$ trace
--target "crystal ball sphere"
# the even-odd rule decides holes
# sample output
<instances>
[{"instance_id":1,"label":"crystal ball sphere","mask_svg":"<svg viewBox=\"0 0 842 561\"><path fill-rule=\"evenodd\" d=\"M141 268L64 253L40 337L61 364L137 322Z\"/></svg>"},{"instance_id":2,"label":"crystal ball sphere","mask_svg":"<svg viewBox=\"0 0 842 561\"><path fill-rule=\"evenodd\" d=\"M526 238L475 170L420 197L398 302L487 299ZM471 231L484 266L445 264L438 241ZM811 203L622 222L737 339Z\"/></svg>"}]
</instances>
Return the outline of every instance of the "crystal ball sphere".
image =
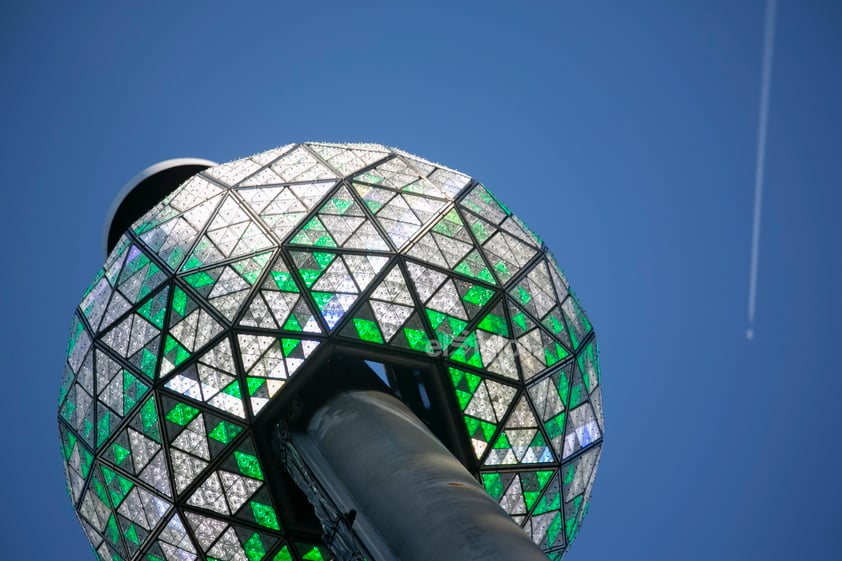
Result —
<instances>
[{"instance_id":1,"label":"crystal ball sphere","mask_svg":"<svg viewBox=\"0 0 842 561\"><path fill-rule=\"evenodd\" d=\"M70 499L97 556L102 560L187 561L270 561L331 558L323 543L297 527L281 485L277 462L265 445L266 419L275 414L298 377L315 376L307 367L331 353L351 353L387 365L426 364L430 391L439 388L438 409L420 399L419 414L446 417L453 429L449 445L489 494L552 560L561 558L585 517L602 445L603 417L596 339L592 328L552 254L539 238L483 185L461 172L382 145L305 143L285 146L201 171L175 189L122 235L85 293L73 319L58 410L60 434Z\"/></svg>"}]
</instances>

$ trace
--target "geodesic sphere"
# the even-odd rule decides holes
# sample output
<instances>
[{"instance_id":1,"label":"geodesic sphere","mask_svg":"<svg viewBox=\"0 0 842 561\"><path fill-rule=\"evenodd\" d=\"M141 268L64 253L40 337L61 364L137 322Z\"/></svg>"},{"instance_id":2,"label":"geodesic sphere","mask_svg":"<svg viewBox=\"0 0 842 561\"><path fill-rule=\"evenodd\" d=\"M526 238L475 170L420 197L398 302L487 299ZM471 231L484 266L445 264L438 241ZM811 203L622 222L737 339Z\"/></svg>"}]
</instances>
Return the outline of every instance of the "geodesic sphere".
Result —
<instances>
[{"instance_id":1,"label":"geodesic sphere","mask_svg":"<svg viewBox=\"0 0 842 561\"><path fill-rule=\"evenodd\" d=\"M296 530L289 520L270 451L260 447L260 421L321 354L350 350L388 364L405 360L426 363L445 393L443 417L455 419L451 448L491 495L552 559L560 559L585 515L601 449L603 422L596 343L592 328L543 242L480 184L465 175L381 145L299 144L286 146L205 170L188 180L126 231L87 291L74 317L59 405L59 425L70 497L92 546L102 560L187 561L197 559L249 561L328 558L323 545Z\"/></svg>"}]
</instances>

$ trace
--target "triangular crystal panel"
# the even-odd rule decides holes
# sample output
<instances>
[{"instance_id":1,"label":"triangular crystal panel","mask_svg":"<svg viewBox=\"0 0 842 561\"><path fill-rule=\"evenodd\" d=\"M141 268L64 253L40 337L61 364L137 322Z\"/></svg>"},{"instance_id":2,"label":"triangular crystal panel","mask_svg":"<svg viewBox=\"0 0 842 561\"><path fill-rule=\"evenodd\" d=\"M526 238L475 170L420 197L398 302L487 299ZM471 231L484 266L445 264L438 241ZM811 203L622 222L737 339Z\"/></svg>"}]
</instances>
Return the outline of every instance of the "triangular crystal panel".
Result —
<instances>
[{"instance_id":1,"label":"triangular crystal panel","mask_svg":"<svg viewBox=\"0 0 842 561\"><path fill-rule=\"evenodd\" d=\"M503 430L497 438L486 460L485 465L494 465L528 463L550 463L554 461L552 453L541 431L525 396L521 396L517 404L510 413Z\"/></svg>"},{"instance_id":2,"label":"triangular crystal panel","mask_svg":"<svg viewBox=\"0 0 842 561\"><path fill-rule=\"evenodd\" d=\"M271 169L285 182L310 182L329 179L339 179L338 174L327 167L312 153L304 145L300 145L278 159L271 165Z\"/></svg>"},{"instance_id":3,"label":"triangular crystal panel","mask_svg":"<svg viewBox=\"0 0 842 561\"><path fill-rule=\"evenodd\" d=\"M225 265L185 275L184 280L191 286L217 310L230 321L235 317L253 285L260 279L263 271L271 258L271 252L265 252Z\"/></svg>"},{"instance_id":4,"label":"triangular crystal panel","mask_svg":"<svg viewBox=\"0 0 842 561\"><path fill-rule=\"evenodd\" d=\"M227 196L219 206L215 215L208 225L206 230L181 268L182 272L210 265L226 259L236 258L246 254L268 249L273 246L272 240L266 235L261 224L253 219L233 194Z\"/></svg>"},{"instance_id":5,"label":"triangular crystal panel","mask_svg":"<svg viewBox=\"0 0 842 561\"><path fill-rule=\"evenodd\" d=\"M562 452L561 442L564 436L566 414L566 410L570 394L571 375L572 365L567 365L528 387L529 394L538 416L556 453L560 456Z\"/></svg>"},{"instance_id":6,"label":"triangular crystal panel","mask_svg":"<svg viewBox=\"0 0 842 561\"><path fill-rule=\"evenodd\" d=\"M388 152L379 147L358 145L354 146L334 146L326 144L308 144L309 148L330 166L340 176L345 177L388 156Z\"/></svg>"},{"instance_id":7,"label":"triangular crystal panel","mask_svg":"<svg viewBox=\"0 0 842 561\"><path fill-rule=\"evenodd\" d=\"M499 424L512 402L517 391L515 387L500 383L469 371L450 366L449 371L456 398L463 413L465 425L475 453L477 458L481 457L490 442Z\"/></svg>"},{"instance_id":8,"label":"triangular crystal panel","mask_svg":"<svg viewBox=\"0 0 842 561\"><path fill-rule=\"evenodd\" d=\"M147 214L133 227L146 247L164 261L173 270L177 270L222 201L224 197L220 188L212 185L202 178L193 177L188 185L176 191L177 195L169 202ZM204 193L219 193L212 196L200 196ZM175 205L189 207L184 209L178 209ZM190 207L191 203L196 205Z\"/></svg>"}]
</instances>

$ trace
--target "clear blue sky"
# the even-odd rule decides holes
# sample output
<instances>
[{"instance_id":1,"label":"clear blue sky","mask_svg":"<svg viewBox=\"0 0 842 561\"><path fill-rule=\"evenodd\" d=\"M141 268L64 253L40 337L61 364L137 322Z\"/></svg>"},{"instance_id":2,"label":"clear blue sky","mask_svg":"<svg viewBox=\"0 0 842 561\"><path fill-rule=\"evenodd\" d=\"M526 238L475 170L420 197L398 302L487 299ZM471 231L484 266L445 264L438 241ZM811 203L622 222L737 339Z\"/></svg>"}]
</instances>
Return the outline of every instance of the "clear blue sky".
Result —
<instances>
[{"instance_id":1,"label":"clear blue sky","mask_svg":"<svg viewBox=\"0 0 842 561\"><path fill-rule=\"evenodd\" d=\"M842 3L779 0L770 115L755 340L745 339L764 0L601 2L352 2L122 2L45 3L11 0L0 21L2 234L8 263L2 278L4 388L0 400L5 452L1 465L0 558L94 560L65 492L56 425L56 402L72 311L102 261L102 230L106 213L121 184L152 162L193 155L222 162L286 143L311 140L376 142L392 145L459 169L481 180L544 238L557 256L600 335L607 439L589 514L567 560L837 559L842 475L840 334L842 222Z\"/></svg>"}]
</instances>

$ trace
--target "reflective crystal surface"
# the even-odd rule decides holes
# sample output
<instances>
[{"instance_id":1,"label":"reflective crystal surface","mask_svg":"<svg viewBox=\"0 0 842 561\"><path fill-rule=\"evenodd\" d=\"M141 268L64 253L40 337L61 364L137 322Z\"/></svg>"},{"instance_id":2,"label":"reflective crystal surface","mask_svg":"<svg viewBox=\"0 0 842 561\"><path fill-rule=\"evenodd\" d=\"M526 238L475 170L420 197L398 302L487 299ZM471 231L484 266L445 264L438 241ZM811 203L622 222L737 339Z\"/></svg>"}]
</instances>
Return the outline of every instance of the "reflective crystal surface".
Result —
<instances>
[{"instance_id":1,"label":"reflective crystal surface","mask_svg":"<svg viewBox=\"0 0 842 561\"><path fill-rule=\"evenodd\" d=\"M96 554L103 560L188 561L205 559L271 561L330 558L322 544L300 543L281 526L283 504L277 504L265 476L269 459L259 455L252 425L308 360L334 342L366 349L388 349L437 364L468 449L473 451L479 483L552 559L560 559L585 517L601 450L604 427L597 343L590 323L544 243L484 186L465 175L383 145L300 144L289 145L205 170L184 183L125 232L84 295L73 319L59 402L59 428L70 498Z\"/></svg>"}]
</instances>

